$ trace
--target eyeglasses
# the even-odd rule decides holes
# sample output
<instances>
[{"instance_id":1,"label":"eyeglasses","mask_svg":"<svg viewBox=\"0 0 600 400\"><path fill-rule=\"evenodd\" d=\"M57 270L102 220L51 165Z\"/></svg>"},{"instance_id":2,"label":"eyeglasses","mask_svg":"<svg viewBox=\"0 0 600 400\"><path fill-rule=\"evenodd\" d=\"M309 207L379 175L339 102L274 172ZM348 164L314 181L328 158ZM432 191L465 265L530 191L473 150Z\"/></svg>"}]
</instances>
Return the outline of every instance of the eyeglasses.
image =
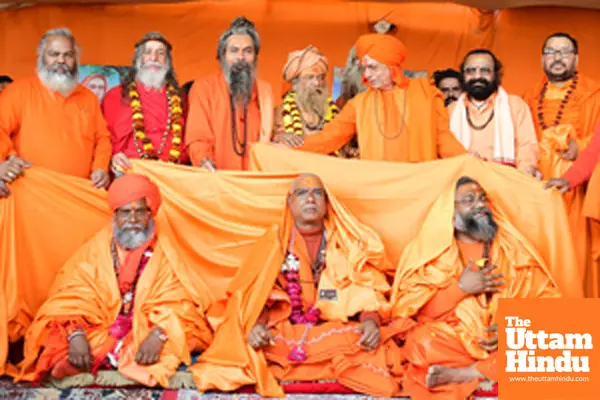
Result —
<instances>
[{"instance_id":1,"label":"eyeglasses","mask_svg":"<svg viewBox=\"0 0 600 400\"><path fill-rule=\"evenodd\" d=\"M302 199L309 198L307 197L311 196L314 198L319 199L324 198L325 194L325 190L322 188L313 188L309 189L305 188L300 188L295 190L291 193L297 198Z\"/></svg>"},{"instance_id":2,"label":"eyeglasses","mask_svg":"<svg viewBox=\"0 0 600 400\"><path fill-rule=\"evenodd\" d=\"M131 209L117 209L116 212L117 217L122 220L129 220L134 217L137 219L143 219L148 217L150 213L150 209L146 207L147 208Z\"/></svg>"},{"instance_id":3,"label":"eyeglasses","mask_svg":"<svg viewBox=\"0 0 600 400\"><path fill-rule=\"evenodd\" d=\"M485 194L478 197L474 195L467 195L462 198L455 201L455 203L459 204L463 206L468 207L473 206L480 203L488 203L488 199L486 194L485 196Z\"/></svg>"},{"instance_id":4,"label":"eyeglasses","mask_svg":"<svg viewBox=\"0 0 600 400\"><path fill-rule=\"evenodd\" d=\"M562 49L544 48L543 51L543 55L546 56L556 56L558 53L562 58L566 57L575 53L575 49L568 49L564 48Z\"/></svg>"}]
</instances>

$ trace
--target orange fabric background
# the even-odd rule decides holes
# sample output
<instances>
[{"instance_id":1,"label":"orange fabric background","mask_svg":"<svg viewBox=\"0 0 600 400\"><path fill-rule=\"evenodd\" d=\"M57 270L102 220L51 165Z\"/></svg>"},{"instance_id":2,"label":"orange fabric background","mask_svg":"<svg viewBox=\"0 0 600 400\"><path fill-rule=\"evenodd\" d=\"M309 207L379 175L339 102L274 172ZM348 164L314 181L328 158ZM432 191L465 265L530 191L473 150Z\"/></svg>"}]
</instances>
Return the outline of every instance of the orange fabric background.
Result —
<instances>
[{"instance_id":1,"label":"orange fabric background","mask_svg":"<svg viewBox=\"0 0 600 400\"><path fill-rule=\"evenodd\" d=\"M543 37L554 31L566 30L580 40L581 54L580 60L582 72L600 80L600 70L592 66L600 64L600 47L596 46L596 37L600 36L600 11L569 8L530 8L483 12L466 6L449 3L430 4L420 3L397 4L368 2L277 0L218 1L212 0L194 3L151 5L39 6L0 12L0 74L9 74L17 78L28 76L35 67L35 48L43 33L52 27L67 26L73 30L83 49L81 63L129 65L133 54L133 44L148 30L158 30L165 34L174 45L176 70L182 82L214 72L219 68L215 58L218 38L235 16L245 15L254 21L261 36L260 75L271 82L275 93L280 93L282 68L289 52L313 44L329 57L331 66L344 66L349 49L359 35L367 31L368 23L392 12L388 19L398 25L398 35L406 44L408 50L407 69L427 70L431 72L438 68L457 67L467 50L480 46L491 47L506 65L506 87L520 95L541 77L540 52Z\"/></svg>"}]
</instances>

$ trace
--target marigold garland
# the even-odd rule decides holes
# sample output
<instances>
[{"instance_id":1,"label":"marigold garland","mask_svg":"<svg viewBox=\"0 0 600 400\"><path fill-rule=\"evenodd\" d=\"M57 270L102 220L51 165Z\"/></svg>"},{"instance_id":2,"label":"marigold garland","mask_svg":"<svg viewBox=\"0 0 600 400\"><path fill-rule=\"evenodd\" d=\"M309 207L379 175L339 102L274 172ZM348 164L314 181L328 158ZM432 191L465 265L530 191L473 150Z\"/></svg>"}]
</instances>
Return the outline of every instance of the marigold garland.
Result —
<instances>
[{"instance_id":1,"label":"marigold garland","mask_svg":"<svg viewBox=\"0 0 600 400\"><path fill-rule=\"evenodd\" d=\"M300 111L296 103L296 93L293 91L289 91L284 98L283 103L283 110L282 114L285 133L289 133L299 135L304 135L304 130L303 123ZM328 108L325 116L323 120L323 125L330 122L339 112L339 110L330 96L328 99Z\"/></svg>"},{"instance_id":2,"label":"marigold garland","mask_svg":"<svg viewBox=\"0 0 600 400\"><path fill-rule=\"evenodd\" d=\"M169 133L172 133L171 147L169 151L169 155L168 162L178 163L181 157L182 137L182 116L183 112L181 99L176 88L172 84L167 84L168 115L167 124L158 151L156 151L153 144L146 136L144 119L140 97L137 87L136 82L131 82L128 87L133 122L134 142L141 159L148 159L157 160L164 150Z\"/></svg>"}]
</instances>

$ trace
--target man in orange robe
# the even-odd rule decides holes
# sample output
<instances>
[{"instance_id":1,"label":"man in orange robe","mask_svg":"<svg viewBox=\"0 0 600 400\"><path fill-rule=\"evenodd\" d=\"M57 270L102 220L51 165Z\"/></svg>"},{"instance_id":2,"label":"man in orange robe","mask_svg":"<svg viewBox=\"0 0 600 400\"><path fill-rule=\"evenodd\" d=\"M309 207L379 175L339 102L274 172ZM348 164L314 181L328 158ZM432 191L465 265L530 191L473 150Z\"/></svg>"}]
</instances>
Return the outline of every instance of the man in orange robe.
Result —
<instances>
[{"instance_id":1,"label":"man in orange robe","mask_svg":"<svg viewBox=\"0 0 600 400\"><path fill-rule=\"evenodd\" d=\"M524 97L533 113L540 146L540 158L539 169L545 180L563 175L588 145L596 125L600 120L600 85L578 72L578 42L567 33L554 33L545 40L542 50L542 61L545 75L539 84ZM568 213L571 231L575 244L582 277L591 264L589 244L590 233L583 212L583 205L586 187L581 186L563 195ZM591 237L595 243L600 237ZM592 248L600 246L592 244Z\"/></svg>"},{"instance_id":2,"label":"man in orange robe","mask_svg":"<svg viewBox=\"0 0 600 400\"><path fill-rule=\"evenodd\" d=\"M17 175L11 172L10 179L15 180L29 163L63 173L89 179L96 188L105 188L109 182L108 169L111 156L111 139L96 96L77 82L79 50L75 39L68 29L52 29L44 35L38 47L38 57L37 74L28 79L16 82L5 90L0 98L0 161L13 160L19 169ZM6 182L0 182L0 190L6 189Z\"/></svg>"},{"instance_id":3,"label":"man in orange robe","mask_svg":"<svg viewBox=\"0 0 600 400\"><path fill-rule=\"evenodd\" d=\"M465 400L476 388L480 380L497 381L497 325L495 321L499 298L535 298L560 297L559 292L541 256L489 201L483 188L471 178L465 177L458 180L456 187L444 192L430 210L418 235L404 250L395 277L391 301L393 318L415 318L419 324L408 332L403 351L409 363L404 380L404 391L415 400L430 399Z\"/></svg>"},{"instance_id":4,"label":"man in orange robe","mask_svg":"<svg viewBox=\"0 0 600 400\"><path fill-rule=\"evenodd\" d=\"M381 161L412 162L421 162L460 155L466 152L449 129L448 115L444 105L443 95L426 78L410 80L403 76L401 67L406 57L406 49L400 40L390 35L376 34L368 34L360 37L356 44L357 54L364 68L364 79L369 87L367 91L359 94L347 103L338 116L319 133L304 138L301 150L328 154L339 149L357 134L361 159Z\"/></svg>"},{"instance_id":5,"label":"man in orange robe","mask_svg":"<svg viewBox=\"0 0 600 400\"><path fill-rule=\"evenodd\" d=\"M256 78L257 68L257 59L260 47L259 37L252 22L242 16L233 21L229 29L220 38L217 51L217 58L220 62L222 71L209 77L195 81L189 96L189 110L186 134L186 145L193 165L211 169L246 170L249 162L249 149L252 143L259 141L269 142L272 135L274 106L271 87L267 82Z\"/></svg>"},{"instance_id":6,"label":"man in orange robe","mask_svg":"<svg viewBox=\"0 0 600 400\"><path fill-rule=\"evenodd\" d=\"M387 365L398 348L379 327L387 315L388 307L384 296L389 288L383 271L388 269L382 242L376 233L360 223L326 192L320 179L314 175L304 174L295 179L289 192L283 225L272 226L260 239L228 288L229 298L223 322L215 334L215 341L191 369L198 389L202 391L213 389L232 391L244 385L255 385L260 395L280 397L284 394L277 381L307 381L334 380L350 389L376 396L391 396L398 392L398 385Z\"/></svg>"},{"instance_id":7,"label":"man in orange robe","mask_svg":"<svg viewBox=\"0 0 600 400\"><path fill-rule=\"evenodd\" d=\"M535 129L529 107L520 97L508 94L501 85L502 64L491 51L484 49L474 49L466 55L461 66L466 91L454 103L449 105L448 110L450 117L450 129L467 150L485 160L515 167L533 177L539 177L538 165L538 143Z\"/></svg>"},{"instance_id":8,"label":"man in orange robe","mask_svg":"<svg viewBox=\"0 0 600 400\"><path fill-rule=\"evenodd\" d=\"M117 369L124 376L149 386L168 386L168 380L182 363L190 364L190 351L205 349L212 339L212 333L203 314L210 304L209 296L198 296L190 280L176 262L169 261L160 238L156 233L154 218L162 201L158 187L143 175L129 174L115 180L109 190L108 201L115 214L113 224L100 232L69 260L58 275L48 299L40 309L26 336L25 353L20 379L39 380L49 373L57 379L87 371L94 373L100 368Z\"/></svg>"}]
</instances>

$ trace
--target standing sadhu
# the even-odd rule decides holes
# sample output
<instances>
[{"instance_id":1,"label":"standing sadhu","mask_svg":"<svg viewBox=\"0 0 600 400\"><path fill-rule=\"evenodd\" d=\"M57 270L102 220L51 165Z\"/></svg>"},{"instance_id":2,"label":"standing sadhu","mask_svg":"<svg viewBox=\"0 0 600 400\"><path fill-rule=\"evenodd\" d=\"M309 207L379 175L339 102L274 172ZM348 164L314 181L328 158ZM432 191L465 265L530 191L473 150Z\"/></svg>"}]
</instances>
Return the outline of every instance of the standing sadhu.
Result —
<instances>
[{"instance_id":1,"label":"standing sadhu","mask_svg":"<svg viewBox=\"0 0 600 400\"><path fill-rule=\"evenodd\" d=\"M186 145L193 165L211 169L244 170L248 167L251 144L258 141L269 142L272 135L274 106L271 87L267 82L257 78L257 64L260 47L259 37L252 22L242 16L232 22L230 28L221 35L217 50L217 58L221 65L221 72L206 78L195 81L189 96L189 110L186 137Z\"/></svg>"},{"instance_id":2,"label":"standing sadhu","mask_svg":"<svg viewBox=\"0 0 600 400\"><path fill-rule=\"evenodd\" d=\"M528 92L525 98L532 112L537 131L540 147L540 156L539 169L545 180L563 175L589 144L596 124L600 121L600 85L578 72L578 41L566 33L554 33L545 40L542 49L542 61L544 76L538 85ZM586 187L580 186L564 195L566 208L582 274L589 277L592 263L588 243L591 236L583 212L583 205ZM592 245L594 256L600 254L599 238L592 237ZM588 287L588 293L593 289Z\"/></svg>"},{"instance_id":3,"label":"standing sadhu","mask_svg":"<svg viewBox=\"0 0 600 400\"><path fill-rule=\"evenodd\" d=\"M38 46L37 74L29 78L16 82L5 89L0 98L0 161L9 160L18 169L7 174L11 181L17 178L29 163L61 173L90 179L96 188L105 188L109 182L108 170L112 149L110 135L101 111L98 99L91 91L78 83L79 55L79 48L73 35L68 29L52 29L45 33ZM0 182L0 189L5 188L5 182Z\"/></svg>"},{"instance_id":4,"label":"standing sadhu","mask_svg":"<svg viewBox=\"0 0 600 400\"><path fill-rule=\"evenodd\" d=\"M364 78L369 88L355 97L346 104L338 116L318 134L304 137L303 144L298 147L302 150L327 154L337 150L357 135L361 159L384 161L409 162L421 162L460 155L466 152L464 148L450 131L447 112L444 106L443 95L425 79L410 80L402 74L402 65L406 57L406 49L400 40L390 35L368 34L360 37L356 44L357 54L364 68Z\"/></svg>"},{"instance_id":5,"label":"standing sadhu","mask_svg":"<svg viewBox=\"0 0 600 400\"><path fill-rule=\"evenodd\" d=\"M159 32L149 32L136 43L133 64L129 73L122 84L110 90L104 99L102 107L112 137L113 149L112 166L113 170L130 167L129 159L159 159L166 162L179 163L187 163L187 154L183 151L184 117L181 91L174 72L172 54L172 44Z\"/></svg>"}]
</instances>

